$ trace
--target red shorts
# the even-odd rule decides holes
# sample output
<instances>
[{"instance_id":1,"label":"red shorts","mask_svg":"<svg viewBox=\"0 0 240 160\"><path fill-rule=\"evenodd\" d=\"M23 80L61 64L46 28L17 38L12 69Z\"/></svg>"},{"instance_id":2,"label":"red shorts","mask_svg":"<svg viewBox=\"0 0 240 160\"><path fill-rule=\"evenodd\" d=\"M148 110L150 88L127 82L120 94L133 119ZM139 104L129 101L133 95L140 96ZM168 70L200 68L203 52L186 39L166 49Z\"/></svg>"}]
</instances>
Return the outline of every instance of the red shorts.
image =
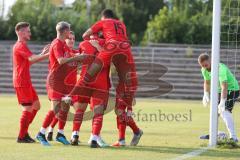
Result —
<instances>
[{"instance_id":1,"label":"red shorts","mask_svg":"<svg viewBox=\"0 0 240 160\"><path fill-rule=\"evenodd\" d=\"M97 106L101 105L105 107L105 109L106 109L108 102L109 95L109 91L107 90L93 90L91 99L90 104L90 109L92 110Z\"/></svg>"},{"instance_id":2,"label":"red shorts","mask_svg":"<svg viewBox=\"0 0 240 160\"><path fill-rule=\"evenodd\" d=\"M105 67L106 67L110 66L112 59L115 55L122 54L126 56L127 57L127 61L131 63L133 61L130 45L128 44L127 43L128 47L121 47L123 43L125 43L127 42L113 41L111 42L106 43L105 49L98 54L96 59L95 62L100 60L100 62L102 62ZM98 61L97 63L99 63Z\"/></svg>"},{"instance_id":3,"label":"red shorts","mask_svg":"<svg viewBox=\"0 0 240 160\"><path fill-rule=\"evenodd\" d=\"M65 95L59 92L55 91L52 89L47 85L46 89L47 87L47 92L49 100L54 101L61 101L62 97L66 96Z\"/></svg>"},{"instance_id":4,"label":"red shorts","mask_svg":"<svg viewBox=\"0 0 240 160\"><path fill-rule=\"evenodd\" d=\"M18 103L22 105L32 105L35 101L39 100L38 96L33 86L32 85L28 87L16 87L15 89L18 100Z\"/></svg>"},{"instance_id":5,"label":"red shorts","mask_svg":"<svg viewBox=\"0 0 240 160\"><path fill-rule=\"evenodd\" d=\"M89 105L90 101L90 98L87 96L83 96L75 95L73 96L72 97L72 101L73 105L75 103L88 103Z\"/></svg>"},{"instance_id":6,"label":"red shorts","mask_svg":"<svg viewBox=\"0 0 240 160\"><path fill-rule=\"evenodd\" d=\"M94 105L98 105L102 104L106 105L108 101L109 93L109 86L107 82L103 82L101 85L94 83L95 84L86 85L84 84L84 80L80 79L76 84L75 88L73 89L71 93L73 96L73 104L74 102L85 103L93 103Z\"/></svg>"},{"instance_id":7,"label":"red shorts","mask_svg":"<svg viewBox=\"0 0 240 160\"><path fill-rule=\"evenodd\" d=\"M77 102L80 103L89 103L90 105L91 110L92 108L93 110L94 106L101 105L107 106L109 94L109 90L103 90L92 88L84 88L84 90L85 90L87 94L85 95L80 95L82 96L76 95L72 96L73 98L72 97L73 101L73 104Z\"/></svg>"}]
</instances>

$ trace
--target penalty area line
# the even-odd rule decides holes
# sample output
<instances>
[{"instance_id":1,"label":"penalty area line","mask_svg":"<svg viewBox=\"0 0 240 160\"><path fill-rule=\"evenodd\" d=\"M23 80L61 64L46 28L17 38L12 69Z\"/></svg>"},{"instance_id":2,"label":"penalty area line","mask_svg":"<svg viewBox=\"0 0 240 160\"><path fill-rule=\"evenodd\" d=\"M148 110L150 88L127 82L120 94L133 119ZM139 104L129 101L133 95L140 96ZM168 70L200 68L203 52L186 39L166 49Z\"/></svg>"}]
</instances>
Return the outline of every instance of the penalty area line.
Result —
<instances>
[{"instance_id":1,"label":"penalty area line","mask_svg":"<svg viewBox=\"0 0 240 160\"><path fill-rule=\"evenodd\" d=\"M206 148L202 148L195 150L192 151L187 153L175 158L171 159L172 160L185 160L186 159L195 157L200 155L205 152L210 148L212 147L204 147Z\"/></svg>"}]
</instances>

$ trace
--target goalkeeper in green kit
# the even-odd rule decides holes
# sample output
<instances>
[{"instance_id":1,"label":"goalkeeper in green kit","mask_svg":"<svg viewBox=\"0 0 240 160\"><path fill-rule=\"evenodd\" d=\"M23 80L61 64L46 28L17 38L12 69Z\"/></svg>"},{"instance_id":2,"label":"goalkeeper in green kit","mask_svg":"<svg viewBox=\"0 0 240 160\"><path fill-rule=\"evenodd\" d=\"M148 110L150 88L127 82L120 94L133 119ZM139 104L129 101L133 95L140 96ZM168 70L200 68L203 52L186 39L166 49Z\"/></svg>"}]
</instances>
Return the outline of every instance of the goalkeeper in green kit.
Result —
<instances>
[{"instance_id":1,"label":"goalkeeper in green kit","mask_svg":"<svg viewBox=\"0 0 240 160\"><path fill-rule=\"evenodd\" d=\"M236 99L239 97L239 87L238 82L235 77L231 72L229 68L224 64L220 62L219 67L219 79L218 86L219 99L218 110L218 114L220 115L224 122L227 128L229 133L230 139L231 140L238 143L238 139L235 130L232 112ZM206 107L210 100L210 90L211 70L211 60L208 54L204 53L199 56L198 61L201 67L202 67L201 71L204 79L204 91L203 102L202 100L204 107L205 105Z\"/></svg>"}]
</instances>

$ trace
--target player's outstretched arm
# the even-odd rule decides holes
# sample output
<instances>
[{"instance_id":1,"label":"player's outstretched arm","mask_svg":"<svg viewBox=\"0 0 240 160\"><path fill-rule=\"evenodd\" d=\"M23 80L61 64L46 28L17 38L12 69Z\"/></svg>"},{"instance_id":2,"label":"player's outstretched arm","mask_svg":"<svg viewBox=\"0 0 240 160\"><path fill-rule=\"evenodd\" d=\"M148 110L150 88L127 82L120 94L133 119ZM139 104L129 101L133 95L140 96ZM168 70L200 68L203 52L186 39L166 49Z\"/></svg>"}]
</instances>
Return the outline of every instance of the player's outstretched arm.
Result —
<instances>
[{"instance_id":1,"label":"player's outstretched arm","mask_svg":"<svg viewBox=\"0 0 240 160\"><path fill-rule=\"evenodd\" d=\"M50 44L49 44L45 46L40 54L36 55L33 55L30 57L29 58L30 63L33 64L41 61L49 57L49 52Z\"/></svg>"},{"instance_id":2,"label":"player's outstretched arm","mask_svg":"<svg viewBox=\"0 0 240 160\"><path fill-rule=\"evenodd\" d=\"M97 40L92 40L88 41L90 42L93 47L95 47L100 53L103 49L102 45L101 47Z\"/></svg>"},{"instance_id":3,"label":"player's outstretched arm","mask_svg":"<svg viewBox=\"0 0 240 160\"><path fill-rule=\"evenodd\" d=\"M89 55L85 54L80 54L79 56L79 54L72 57L68 58L59 58L57 59L59 64L62 65L66 63L77 61L81 63L82 62L88 58L89 57L91 57Z\"/></svg>"},{"instance_id":4,"label":"player's outstretched arm","mask_svg":"<svg viewBox=\"0 0 240 160\"><path fill-rule=\"evenodd\" d=\"M208 104L210 100L210 80L204 80L204 95L202 101L204 107L205 105L205 108Z\"/></svg>"},{"instance_id":5,"label":"player's outstretched arm","mask_svg":"<svg viewBox=\"0 0 240 160\"><path fill-rule=\"evenodd\" d=\"M82 37L84 40L89 39L90 39L90 35L94 34L93 33L91 28L89 28L82 36Z\"/></svg>"}]
</instances>

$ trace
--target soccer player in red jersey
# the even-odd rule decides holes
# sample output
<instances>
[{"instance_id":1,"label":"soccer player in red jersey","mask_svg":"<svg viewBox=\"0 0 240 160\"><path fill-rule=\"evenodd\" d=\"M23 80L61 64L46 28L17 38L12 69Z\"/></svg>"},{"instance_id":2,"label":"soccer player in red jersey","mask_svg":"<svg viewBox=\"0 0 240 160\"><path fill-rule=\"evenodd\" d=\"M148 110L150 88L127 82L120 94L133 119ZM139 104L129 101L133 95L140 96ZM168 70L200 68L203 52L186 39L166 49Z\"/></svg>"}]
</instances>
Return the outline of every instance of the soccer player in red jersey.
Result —
<instances>
[{"instance_id":1,"label":"soccer player in red jersey","mask_svg":"<svg viewBox=\"0 0 240 160\"><path fill-rule=\"evenodd\" d=\"M119 54L115 56L114 56L112 60L112 61L116 68L118 74L119 80L116 90L116 99L115 112L117 116L116 121L117 119L117 126L119 133L119 137L118 141L113 144L112 146L118 147L123 146L125 146L125 136L126 126L129 126L132 130L134 134L134 135L130 144L132 146L136 146L138 143L143 133L144 132L140 129L139 129L134 120L132 117L133 113L132 112L132 105L134 97L133 97L137 88L137 77L135 69L135 66L131 66L131 64L135 64L132 56L129 56L129 58L127 62L126 57L126 56ZM128 90L125 90L126 86L123 79L124 79L123 74L125 77L125 72L128 72L130 75L131 83ZM93 46L97 48L100 51L104 49L99 45L97 41L91 41ZM129 71L128 68L132 68ZM128 63L131 62L130 64ZM131 67L128 66L130 65Z\"/></svg>"},{"instance_id":2,"label":"soccer player in red jersey","mask_svg":"<svg viewBox=\"0 0 240 160\"><path fill-rule=\"evenodd\" d=\"M15 27L15 29L18 39L13 48L13 84L19 103L22 107L22 114L20 120L20 129L19 134L17 140L18 143L31 143L36 142L28 135L28 127L32 122L37 112L40 108L40 104L37 93L32 85L30 73L30 65L45 59L49 56L48 52L49 46L46 46L43 50L41 54L37 55L32 54L27 45L27 41L29 41L31 36L30 24L26 22L19 22Z\"/></svg>"},{"instance_id":3,"label":"soccer player in red jersey","mask_svg":"<svg viewBox=\"0 0 240 160\"><path fill-rule=\"evenodd\" d=\"M80 128L82 123L84 113L87 107L88 103L90 103L90 107L94 114L93 116L92 125L92 132L90 140L90 147L94 148L99 147L104 147L108 146L102 139L100 136L101 129L102 127L104 110L105 110L107 105L109 93L110 83L109 76L109 72L110 68L108 67L104 67L99 74L99 75L96 80L96 81L88 85L86 92L89 92L88 97L80 96L78 96L78 102L74 103L75 114L74 117L73 126L73 130L71 140L71 144L74 145L78 145L79 133ZM79 45L80 50L86 54L91 55L97 55L98 53L97 49L93 47L90 41L86 40L82 42ZM88 67L90 66L88 65L83 65L82 68L80 75L80 78L77 84L77 85L82 83ZM105 41L101 39L97 38L98 39L94 38L95 39L102 45L103 45Z\"/></svg>"},{"instance_id":4,"label":"soccer player in red jersey","mask_svg":"<svg viewBox=\"0 0 240 160\"><path fill-rule=\"evenodd\" d=\"M127 109L127 114L130 119L132 112L132 103L137 87L137 79L135 65L132 55L131 51L131 47L127 37L126 28L123 22L116 19L112 10L107 9L102 12L102 16L101 20L96 23L83 34L83 38L86 39L91 35L101 31L103 32L103 35L106 40L106 42L103 49L101 50L96 59L93 63L89 68L84 78L85 82L89 83L94 80L97 76L98 72L102 69L103 66L109 66L112 61L118 73L119 81L118 89L121 94L117 93L117 103L122 100ZM140 129L137 133L136 129L135 132L132 145L136 145L143 133Z\"/></svg>"},{"instance_id":5,"label":"soccer player in red jersey","mask_svg":"<svg viewBox=\"0 0 240 160\"><path fill-rule=\"evenodd\" d=\"M126 31L126 27L124 23L115 18L114 14L112 10L107 9L102 12L102 16L101 20L97 22L83 34L83 39L89 39L89 35L96 34L101 31L106 41L106 43L103 50L99 53L95 61L90 67L87 72L84 79L86 81L90 81L96 78L97 73L100 71L103 66L110 66L111 61L113 56L120 53L122 54L126 54L126 56L128 56L130 47Z\"/></svg>"},{"instance_id":6,"label":"soccer player in red jersey","mask_svg":"<svg viewBox=\"0 0 240 160\"><path fill-rule=\"evenodd\" d=\"M38 132L37 138L40 142L43 145L48 146L50 145L46 139L45 135L46 129L51 123L54 117L58 114L58 120L59 118L58 127L58 132L56 138L57 141L66 145L70 144L67 140L64 134L63 130L66 123L69 106L61 101L64 96L65 93L61 93L57 91L53 90L54 85L58 85L59 79L58 81L58 77L62 75L56 75L55 73L59 73L54 71L59 69L63 69L64 72L67 72L69 67L71 67L70 62L79 61L83 59L83 56L79 55L73 56L68 53L68 48L65 41L69 37L70 33L70 24L67 23L62 21L57 24L56 27L57 34L57 38L52 41L49 52L50 52L49 59L49 73L47 83L48 96L51 102L51 108L48 112L44 120L41 128L39 134ZM67 91L67 88L63 88L62 92Z\"/></svg>"},{"instance_id":7,"label":"soccer player in red jersey","mask_svg":"<svg viewBox=\"0 0 240 160\"><path fill-rule=\"evenodd\" d=\"M124 92L125 96L129 93L127 102L130 107L133 99L135 91L129 91L136 88L137 83L135 83L136 75L134 78L135 70L135 65L132 56L130 43L129 43L124 23L115 18L114 14L112 10L107 9L102 12L102 18L83 34L83 38L86 39L91 35L102 31L103 35L106 40L105 45L87 71L84 78L85 84L89 83L95 80L98 74L104 66L110 66L110 63L115 59L114 64L119 63L125 63L130 65L119 65L124 67L122 68L118 68L118 65L115 65L116 69L117 69L120 80L124 85L119 85L124 88ZM120 57L118 56L125 57L125 62L121 61L113 57Z\"/></svg>"},{"instance_id":8,"label":"soccer player in red jersey","mask_svg":"<svg viewBox=\"0 0 240 160\"><path fill-rule=\"evenodd\" d=\"M72 55L73 57L75 54L79 54L79 50L74 50L75 39L75 35L73 31L71 31L69 37L65 40L66 44L68 47L69 48L68 53ZM72 72L70 74L67 78L67 84L71 85L75 85L77 81L77 67L78 63L76 62L72 62L72 64L76 66L76 69ZM47 135L47 139L48 141L52 141L53 134L53 130L55 126L58 122L58 118L59 117L55 116L52 121L49 127L48 133Z\"/></svg>"}]
</instances>

